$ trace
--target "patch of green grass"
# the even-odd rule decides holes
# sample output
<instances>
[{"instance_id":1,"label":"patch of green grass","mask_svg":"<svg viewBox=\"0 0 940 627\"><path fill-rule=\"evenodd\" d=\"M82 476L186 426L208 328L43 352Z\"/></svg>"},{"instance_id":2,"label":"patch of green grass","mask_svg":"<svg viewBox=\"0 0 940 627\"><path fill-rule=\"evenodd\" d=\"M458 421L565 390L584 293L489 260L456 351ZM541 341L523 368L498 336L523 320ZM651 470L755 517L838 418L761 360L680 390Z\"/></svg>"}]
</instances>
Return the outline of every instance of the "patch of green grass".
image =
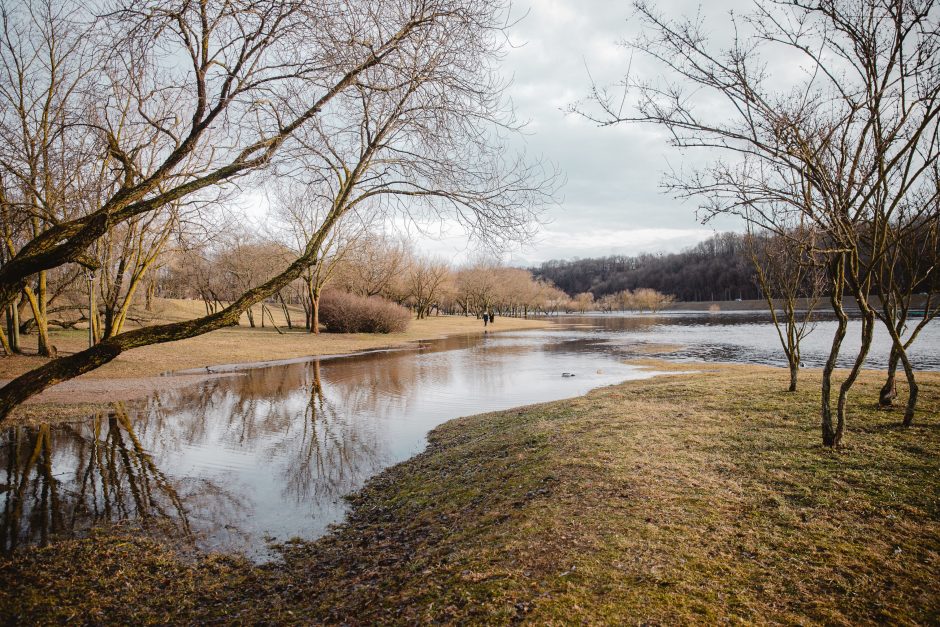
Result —
<instances>
[{"instance_id":1,"label":"patch of green grass","mask_svg":"<svg viewBox=\"0 0 940 627\"><path fill-rule=\"evenodd\" d=\"M223 555L187 560L151 540L106 532L19 555L0 566L0 614L34 622L201 622L205 621L367 623L466 622L489 623L675 623L728 621L754 623L928 623L940 620L940 400L938 375L922 374L922 409L915 428L899 429L900 413L876 411L878 374L865 374L854 393L846 447L834 452L820 446L816 389L819 374L804 373L800 393L785 393L786 371L765 368L711 367L697 375L667 376L600 389L581 398L454 420L433 431L428 451L379 475L354 498L350 520L318 542L290 542L281 547L284 560L260 567Z\"/></svg>"}]
</instances>

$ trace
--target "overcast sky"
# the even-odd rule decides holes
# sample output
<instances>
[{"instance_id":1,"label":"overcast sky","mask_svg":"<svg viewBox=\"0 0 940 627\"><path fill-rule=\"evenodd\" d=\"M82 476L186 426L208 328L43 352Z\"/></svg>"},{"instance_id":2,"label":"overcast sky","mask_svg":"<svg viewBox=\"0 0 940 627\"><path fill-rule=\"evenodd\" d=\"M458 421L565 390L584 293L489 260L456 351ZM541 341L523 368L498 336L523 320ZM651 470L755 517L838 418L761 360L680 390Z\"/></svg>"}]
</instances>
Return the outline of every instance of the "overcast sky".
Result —
<instances>
[{"instance_id":1,"label":"overcast sky","mask_svg":"<svg viewBox=\"0 0 940 627\"><path fill-rule=\"evenodd\" d=\"M564 108L588 95L592 76L598 84L613 83L622 77L631 61L628 51L616 43L637 30L636 20L630 20L632 9L628 1L586 0L521 0L513 7L518 14L528 14L510 33L515 47L509 51L504 64L506 74L514 79L509 92L519 118L529 122L524 140L527 152L553 162L564 172L567 182L560 192L561 204L545 212L546 221L535 243L511 255L511 263L524 266L552 259L680 250L710 236L715 231L741 228L735 221L703 225L696 221L694 202L679 202L665 195L659 187L663 171L687 158L668 146L661 129L631 125L601 128L575 115L565 114ZM450 236L434 240L418 237L418 248L460 262L473 252L467 249L466 237L455 232ZM731 8L746 10L751 4L745 0L710 1L702 10L714 34L719 34ZM675 16L699 10L699 2L685 0L662 0L657 4L665 13Z\"/></svg>"}]
</instances>

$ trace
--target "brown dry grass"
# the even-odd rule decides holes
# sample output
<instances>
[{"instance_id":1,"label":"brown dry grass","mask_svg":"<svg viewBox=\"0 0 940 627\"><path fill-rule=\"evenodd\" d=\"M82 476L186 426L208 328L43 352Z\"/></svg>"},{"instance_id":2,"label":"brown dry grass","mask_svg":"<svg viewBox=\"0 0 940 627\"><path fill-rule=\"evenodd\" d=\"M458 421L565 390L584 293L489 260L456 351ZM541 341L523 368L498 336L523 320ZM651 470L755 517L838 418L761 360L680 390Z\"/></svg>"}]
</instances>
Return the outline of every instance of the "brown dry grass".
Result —
<instances>
[{"instance_id":1,"label":"brown dry grass","mask_svg":"<svg viewBox=\"0 0 940 627\"><path fill-rule=\"evenodd\" d=\"M322 541L289 543L283 562L262 568L212 557L194 562L179 561L163 546L127 535L101 535L26 553L0 566L0 613L27 622L83 621L176 622L476 623L591 624L786 623L934 623L940 620L940 499L937 458L940 441L940 374L922 373L923 401L917 427L900 429L900 413L874 410L879 374L866 372L855 392L846 448L834 452L819 446L815 387L819 373L804 373L802 392L786 394L787 371L769 368L710 366L693 375L672 375L600 389L581 398L454 420L433 431L428 451L383 473L355 498L350 520Z\"/></svg>"}]
</instances>

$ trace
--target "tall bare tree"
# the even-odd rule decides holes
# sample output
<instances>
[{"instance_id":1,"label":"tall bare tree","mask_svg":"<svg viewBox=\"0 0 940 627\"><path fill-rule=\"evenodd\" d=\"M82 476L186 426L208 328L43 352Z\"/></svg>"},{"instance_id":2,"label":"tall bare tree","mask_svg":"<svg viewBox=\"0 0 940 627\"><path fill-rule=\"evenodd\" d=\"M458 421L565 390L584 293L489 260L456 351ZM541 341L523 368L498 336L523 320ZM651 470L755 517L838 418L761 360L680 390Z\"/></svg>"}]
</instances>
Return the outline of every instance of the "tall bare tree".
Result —
<instances>
[{"instance_id":1,"label":"tall bare tree","mask_svg":"<svg viewBox=\"0 0 940 627\"><path fill-rule=\"evenodd\" d=\"M30 275L70 262L84 261L88 246L115 225L197 193L218 194L225 184L268 164L297 131L318 118L331 100L351 87L368 85L362 74L368 69L393 68L409 61L415 48L434 36L445 22L472 21L482 31L494 25L493 4L470 10L456 2L414 1L382 1L363 6L353 0L337 3L269 0L207 1L117 0L103 16L82 3L33 0L5 11L6 39L3 74L27 67L28 80L40 94L52 91L64 71L74 80L68 91L54 101L56 116L63 121L59 128L60 160L93 172L110 170L113 183L92 212L60 221L26 243L0 270L0 306L10 302ZM24 186L30 182L30 146L19 141L9 144L13 154L4 166L3 178ZM43 119L48 106L43 99L25 103L28 119ZM57 39L64 33L72 33L72 46L62 47ZM56 58L55 64L30 63L33 58Z\"/></svg>"},{"instance_id":2,"label":"tall bare tree","mask_svg":"<svg viewBox=\"0 0 940 627\"><path fill-rule=\"evenodd\" d=\"M283 148L286 159L273 165L272 174L301 173L330 203L321 224L296 258L265 282L242 293L221 310L199 319L126 331L82 352L47 363L0 388L0 417L28 397L57 382L92 370L133 347L193 337L234 323L245 309L278 293L310 268L338 221L349 212L426 211L451 215L484 238L519 238L529 233L537 207L551 198L553 173L524 159L511 159L493 127L511 128L494 59L498 57L505 14L500 3L455 0L404 0L358 3L324 3L257 2L187 5L173 14L144 2L116 12L128 40L152 56L172 45L193 58L194 71L181 73L195 84L194 124L182 123L185 134L144 125L149 143L171 141L169 155L151 168L139 168L120 144L112 148L124 184L100 209L71 224L68 236L56 225L57 238L49 249L35 240L0 270L0 287L26 271L37 272L45 262L60 263L116 224L182 197L211 189L267 163ZM206 141L216 120L229 132L213 136L237 140L237 150L210 150ZM152 92L161 104L174 93L181 99L192 91L168 88ZM219 11L206 20L205 11ZM166 124L177 118L167 112ZM177 169L185 160L190 170Z\"/></svg>"}]
</instances>

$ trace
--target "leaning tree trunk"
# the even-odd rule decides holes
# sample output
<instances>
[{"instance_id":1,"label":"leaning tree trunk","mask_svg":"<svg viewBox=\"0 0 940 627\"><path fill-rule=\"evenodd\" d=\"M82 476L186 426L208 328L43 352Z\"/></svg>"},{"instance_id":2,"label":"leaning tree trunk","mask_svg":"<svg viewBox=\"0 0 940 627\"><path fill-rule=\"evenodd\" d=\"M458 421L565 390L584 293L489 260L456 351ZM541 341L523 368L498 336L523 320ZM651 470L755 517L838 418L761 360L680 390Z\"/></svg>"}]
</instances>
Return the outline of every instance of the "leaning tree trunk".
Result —
<instances>
[{"instance_id":1,"label":"leaning tree trunk","mask_svg":"<svg viewBox=\"0 0 940 627\"><path fill-rule=\"evenodd\" d=\"M46 313L46 280L45 273L40 273L39 283L35 291L29 287L24 289L24 293L29 303L33 318L37 331L38 340L37 347L37 354L46 357L52 356L48 334L48 321Z\"/></svg>"},{"instance_id":2,"label":"leaning tree trunk","mask_svg":"<svg viewBox=\"0 0 940 627\"><path fill-rule=\"evenodd\" d=\"M131 278L131 281L115 314L108 337L122 332L128 316L135 296L145 274L152 263L152 261L146 263L135 271ZM121 298L117 294L115 298Z\"/></svg>"},{"instance_id":3,"label":"leaning tree trunk","mask_svg":"<svg viewBox=\"0 0 940 627\"><path fill-rule=\"evenodd\" d=\"M295 278L300 270L295 262L289 270L262 286L248 291L227 307L218 312L205 317L186 321L136 329L116 335L99 342L85 350L51 361L16 378L0 389L0 422L8 417L12 410L27 399L55 384L87 373L113 360L123 352L137 347L186 339L238 323L238 319L247 308L259 302L275 291L270 289L271 284L279 289Z\"/></svg>"},{"instance_id":4,"label":"leaning tree trunk","mask_svg":"<svg viewBox=\"0 0 940 627\"><path fill-rule=\"evenodd\" d=\"M112 361L124 351L143 346L185 339L236 324L245 310L278 292L300 276L313 260L324 239L344 212L338 203L324 222L316 235L309 241L304 254L296 259L282 272L258 287L248 290L219 312L208 316L191 320L137 329L116 335L85 350L51 361L16 378L0 389L0 423L9 416L13 409L27 399L55 384L81 375Z\"/></svg>"},{"instance_id":5,"label":"leaning tree trunk","mask_svg":"<svg viewBox=\"0 0 940 627\"><path fill-rule=\"evenodd\" d=\"M834 312L838 319L837 329L833 338L830 352L822 372L821 397L821 425L823 444L828 447L835 447L840 444L844 430L844 422L834 428L831 396L832 386L832 375L835 369L841 346L847 332L848 318L843 307L844 273L844 260L840 254L830 268L833 285L830 300Z\"/></svg>"},{"instance_id":6,"label":"leaning tree trunk","mask_svg":"<svg viewBox=\"0 0 940 627\"><path fill-rule=\"evenodd\" d=\"M913 423L918 397L919 388L915 378L915 372L907 354L906 347L898 331L897 327L889 326L888 330L892 338L891 363L889 363L888 383L894 386L897 362L899 359L903 367L908 385L908 398L902 423L905 426L909 426ZM881 392L884 393L884 387Z\"/></svg>"},{"instance_id":7,"label":"leaning tree trunk","mask_svg":"<svg viewBox=\"0 0 940 627\"><path fill-rule=\"evenodd\" d=\"M862 319L861 346L849 374L840 386L838 401L838 417L836 446L841 442L844 432L846 417L848 394L858 377L863 366L871 345L875 323L875 314L862 299L857 296L856 297L863 312Z\"/></svg>"},{"instance_id":8,"label":"leaning tree trunk","mask_svg":"<svg viewBox=\"0 0 940 627\"><path fill-rule=\"evenodd\" d=\"M283 294L279 293L278 297L281 304L283 314L284 314L287 326L289 330L293 329L292 321L288 306L283 296Z\"/></svg>"}]
</instances>

